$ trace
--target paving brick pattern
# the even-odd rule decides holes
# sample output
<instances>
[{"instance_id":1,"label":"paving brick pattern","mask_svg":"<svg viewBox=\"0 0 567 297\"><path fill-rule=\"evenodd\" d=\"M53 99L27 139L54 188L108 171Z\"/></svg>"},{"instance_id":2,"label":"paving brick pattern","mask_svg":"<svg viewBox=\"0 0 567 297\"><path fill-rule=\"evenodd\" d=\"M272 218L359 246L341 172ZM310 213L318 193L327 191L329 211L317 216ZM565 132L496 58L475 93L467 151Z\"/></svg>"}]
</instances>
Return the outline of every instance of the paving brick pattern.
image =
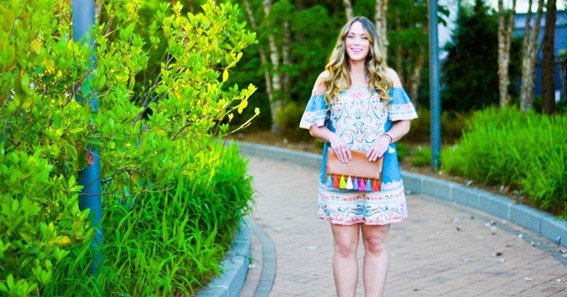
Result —
<instances>
[{"instance_id":1,"label":"paving brick pattern","mask_svg":"<svg viewBox=\"0 0 567 297\"><path fill-rule=\"evenodd\" d=\"M406 296L520 296L527 297L550 296L567 296L567 259L560 254L558 246L527 230L475 210L422 195L408 195L409 218L402 223L392 225L389 244L390 268L385 295L389 297ZM316 218L316 206L318 170L285 162L256 157L250 157L249 172L254 178L254 184L257 191L252 217L256 222L272 239L276 247L277 265L275 280L270 297L302 297L335 296L331 265L332 253L332 238L329 224ZM251 296L258 281L262 265L260 241L253 238L253 268L241 293L242 297ZM361 265L357 296L363 296ZM360 243L359 256L364 252Z\"/></svg>"}]
</instances>

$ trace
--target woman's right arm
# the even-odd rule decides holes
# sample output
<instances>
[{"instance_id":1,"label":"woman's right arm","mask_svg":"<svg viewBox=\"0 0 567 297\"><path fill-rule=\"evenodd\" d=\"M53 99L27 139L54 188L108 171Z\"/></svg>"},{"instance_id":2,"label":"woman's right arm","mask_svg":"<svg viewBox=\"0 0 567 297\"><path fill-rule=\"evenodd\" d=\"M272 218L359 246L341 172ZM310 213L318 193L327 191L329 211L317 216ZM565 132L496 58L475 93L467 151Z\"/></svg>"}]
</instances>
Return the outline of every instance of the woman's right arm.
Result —
<instances>
[{"instance_id":1,"label":"woman's right arm","mask_svg":"<svg viewBox=\"0 0 567 297\"><path fill-rule=\"evenodd\" d=\"M328 142L331 148L335 153L340 161L344 163L348 162L348 160L352 160L352 156L349 148L346 141L343 140L340 136L333 132L329 130L326 126L322 126L312 125L309 130L311 135L316 138L324 142Z\"/></svg>"},{"instance_id":2,"label":"woman's right arm","mask_svg":"<svg viewBox=\"0 0 567 297\"><path fill-rule=\"evenodd\" d=\"M313 88L312 93L304 113L300 122L300 128L308 129L312 136L324 142L329 143L331 147L341 162L345 162L352 158L350 151L346 142L340 138L340 136L328 129L325 124L327 113L329 108L325 100L324 94L326 89L324 83L325 79L329 76L326 70L319 75Z\"/></svg>"}]
</instances>

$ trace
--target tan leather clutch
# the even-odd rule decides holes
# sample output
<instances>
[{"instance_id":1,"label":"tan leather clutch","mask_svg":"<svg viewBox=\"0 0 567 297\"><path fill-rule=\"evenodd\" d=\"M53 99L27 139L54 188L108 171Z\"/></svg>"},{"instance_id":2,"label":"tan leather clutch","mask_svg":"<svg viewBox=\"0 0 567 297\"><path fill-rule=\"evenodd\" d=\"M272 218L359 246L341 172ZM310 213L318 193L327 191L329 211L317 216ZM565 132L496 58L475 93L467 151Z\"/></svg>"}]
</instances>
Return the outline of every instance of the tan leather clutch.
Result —
<instances>
[{"instance_id":1,"label":"tan leather clutch","mask_svg":"<svg viewBox=\"0 0 567 297\"><path fill-rule=\"evenodd\" d=\"M335 153L330 149L328 150L326 167L327 179L327 185L340 189L352 189L360 191L379 191L380 189L383 161L383 157L373 162L369 161L364 152L355 150L351 150L352 159L346 163L343 163L339 161Z\"/></svg>"}]
</instances>

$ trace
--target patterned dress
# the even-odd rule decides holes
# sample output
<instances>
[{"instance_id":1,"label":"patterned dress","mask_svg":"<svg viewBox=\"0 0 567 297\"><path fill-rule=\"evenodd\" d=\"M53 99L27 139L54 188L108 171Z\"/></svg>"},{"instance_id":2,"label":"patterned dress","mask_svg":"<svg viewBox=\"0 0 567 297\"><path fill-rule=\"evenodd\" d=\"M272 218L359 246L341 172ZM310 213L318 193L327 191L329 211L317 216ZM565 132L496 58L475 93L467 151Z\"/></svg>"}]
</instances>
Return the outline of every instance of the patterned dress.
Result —
<instances>
[{"instance_id":1,"label":"patterned dress","mask_svg":"<svg viewBox=\"0 0 567 297\"><path fill-rule=\"evenodd\" d=\"M390 100L386 103L380 99L378 93L367 88L352 88L340 92L329 108L325 101L324 94L314 93L310 98L300 123L300 128L309 129L312 125L325 126L346 141L351 149L367 152L379 137L390 129L394 121L403 120L411 120L417 118L415 110L405 91L401 88L392 88L389 94ZM381 190L377 192L361 192L354 190L340 190L326 185L326 162L329 143L325 143L323 151L323 159L320 177L318 201L318 217L334 224L349 225L360 223L371 225L383 225L401 221L407 217L407 212L405 196L401 173L397 158L396 144L392 142L384 155Z\"/></svg>"}]
</instances>

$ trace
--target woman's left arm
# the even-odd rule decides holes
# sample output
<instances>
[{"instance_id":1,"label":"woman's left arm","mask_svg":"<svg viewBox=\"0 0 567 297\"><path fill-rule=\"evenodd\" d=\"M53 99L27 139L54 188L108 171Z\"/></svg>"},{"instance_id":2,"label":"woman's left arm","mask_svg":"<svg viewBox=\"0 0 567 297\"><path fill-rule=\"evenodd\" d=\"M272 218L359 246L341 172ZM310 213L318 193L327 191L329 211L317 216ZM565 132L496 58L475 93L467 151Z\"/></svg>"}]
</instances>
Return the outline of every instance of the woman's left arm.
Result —
<instances>
[{"instance_id":1,"label":"woman's left arm","mask_svg":"<svg viewBox=\"0 0 567 297\"><path fill-rule=\"evenodd\" d=\"M377 140L373 147L367 152L366 156L370 161L374 161L382 157L388 148L391 142L395 142L399 140L409 132L410 128L410 120L400 120L394 121L390 130L380 136ZM388 79L392 82L392 86L396 88L401 88L402 86L401 82L397 74L394 70L390 68L386 68L385 74Z\"/></svg>"},{"instance_id":2,"label":"woman's left arm","mask_svg":"<svg viewBox=\"0 0 567 297\"><path fill-rule=\"evenodd\" d=\"M366 156L370 161L374 161L382 157L388 148L391 143L399 140L409 132L410 128L410 120L401 120L393 123L393 124L390 130L379 137L374 145L371 150L367 152Z\"/></svg>"},{"instance_id":3,"label":"woman's left arm","mask_svg":"<svg viewBox=\"0 0 567 297\"><path fill-rule=\"evenodd\" d=\"M382 137L388 138L388 135L391 139L391 142L396 142L402 138L409 132L410 128L410 121L408 120L402 120L394 122L390 130L381 136Z\"/></svg>"}]
</instances>

